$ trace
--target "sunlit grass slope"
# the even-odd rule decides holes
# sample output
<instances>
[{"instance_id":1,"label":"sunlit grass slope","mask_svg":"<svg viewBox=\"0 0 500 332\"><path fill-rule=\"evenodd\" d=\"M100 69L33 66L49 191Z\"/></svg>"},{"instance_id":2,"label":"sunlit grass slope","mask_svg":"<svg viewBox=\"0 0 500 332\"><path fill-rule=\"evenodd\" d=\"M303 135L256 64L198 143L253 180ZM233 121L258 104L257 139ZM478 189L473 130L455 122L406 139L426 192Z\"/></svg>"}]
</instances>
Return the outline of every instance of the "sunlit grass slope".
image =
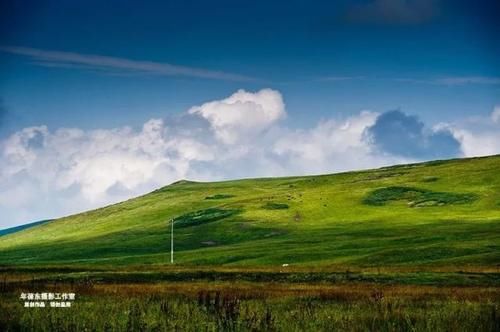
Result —
<instances>
[{"instance_id":1,"label":"sunlit grass slope","mask_svg":"<svg viewBox=\"0 0 500 332\"><path fill-rule=\"evenodd\" d=\"M169 220L175 220L176 263L191 265L227 265L250 266L264 265L357 266L409 267L418 266L496 266L500 261L500 156L481 158L441 161L384 168L374 170L317 176L242 180L212 183L179 182L140 197L100 209L56 220L0 238L0 264L74 264L97 265L160 264L169 262L170 236Z\"/></svg>"}]
</instances>

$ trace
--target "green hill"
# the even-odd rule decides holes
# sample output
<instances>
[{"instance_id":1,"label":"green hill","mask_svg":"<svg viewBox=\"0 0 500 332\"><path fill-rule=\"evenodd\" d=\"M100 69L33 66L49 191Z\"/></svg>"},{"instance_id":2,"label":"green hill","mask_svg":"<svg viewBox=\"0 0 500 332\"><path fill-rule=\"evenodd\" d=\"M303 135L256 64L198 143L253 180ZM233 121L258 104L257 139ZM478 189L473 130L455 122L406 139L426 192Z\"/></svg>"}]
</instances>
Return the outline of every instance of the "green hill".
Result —
<instances>
[{"instance_id":1,"label":"green hill","mask_svg":"<svg viewBox=\"0 0 500 332\"><path fill-rule=\"evenodd\" d=\"M72 264L93 265L161 264L170 262L170 219L175 221L176 263L188 265L220 265L253 266L289 264L308 266L374 266L397 267L432 266L464 266L493 267L500 263L500 156L440 161L329 175L280 178L251 179L210 183L180 181L143 196L103 208L55 220L0 237L0 265Z\"/></svg>"}]
</instances>

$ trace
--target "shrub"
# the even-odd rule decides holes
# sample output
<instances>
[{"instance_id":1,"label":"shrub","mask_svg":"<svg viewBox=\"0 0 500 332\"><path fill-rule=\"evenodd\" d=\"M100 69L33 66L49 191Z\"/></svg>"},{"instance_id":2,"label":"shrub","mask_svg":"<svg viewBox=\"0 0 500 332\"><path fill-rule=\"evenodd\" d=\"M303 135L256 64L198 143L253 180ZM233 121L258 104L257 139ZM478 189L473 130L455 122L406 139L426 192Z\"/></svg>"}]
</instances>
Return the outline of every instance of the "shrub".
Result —
<instances>
[{"instance_id":1,"label":"shrub","mask_svg":"<svg viewBox=\"0 0 500 332\"><path fill-rule=\"evenodd\" d=\"M262 206L264 209L273 210L278 210L287 209L290 207L286 204L284 203L280 203L268 202L266 204Z\"/></svg>"},{"instance_id":2,"label":"shrub","mask_svg":"<svg viewBox=\"0 0 500 332\"><path fill-rule=\"evenodd\" d=\"M226 218L232 216L241 212L240 210L234 209L209 208L209 209L200 210L182 215L172 220L174 221L176 227L188 227L195 226L199 225L203 223L212 222Z\"/></svg>"},{"instance_id":3,"label":"shrub","mask_svg":"<svg viewBox=\"0 0 500 332\"><path fill-rule=\"evenodd\" d=\"M476 195L468 193L435 192L430 190L409 187L395 186L390 186L392 187L380 188L371 192L363 199L363 203L369 205L382 206L391 201L400 201L404 200L409 201L409 205L412 207L438 206L454 204L463 204L470 203L477 199Z\"/></svg>"},{"instance_id":4,"label":"shrub","mask_svg":"<svg viewBox=\"0 0 500 332\"><path fill-rule=\"evenodd\" d=\"M427 176L423 178L422 181L423 182L436 182L439 178L435 176Z\"/></svg>"},{"instance_id":5,"label":"shrub","mask_svg":"<svg viewBox=\"0 0 500 332\"><path fill-rule=\"evenodd\" d=\"M216 194L214 195L205 197L206 200L214 200L225 199L235 197L235 195L229 194Z\"/></svg>"}]
</instances>

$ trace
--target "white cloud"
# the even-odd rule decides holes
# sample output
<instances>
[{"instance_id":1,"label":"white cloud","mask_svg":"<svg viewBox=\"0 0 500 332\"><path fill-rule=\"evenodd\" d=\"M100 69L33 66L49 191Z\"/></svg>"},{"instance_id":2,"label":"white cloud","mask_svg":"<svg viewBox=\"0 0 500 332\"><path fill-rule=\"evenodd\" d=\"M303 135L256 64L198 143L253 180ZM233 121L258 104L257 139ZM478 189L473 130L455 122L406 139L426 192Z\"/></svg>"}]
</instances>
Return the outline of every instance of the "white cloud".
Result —
<instances>
[{"instance_id":1,"label":"white cloud","mask_svg":"<svg viewBox=\"0 0 500 332\"><path fill-rule=\"evenodd\" d=\"M284 103L281 94L277 91L269 89L263 89L256 93L250 93L243 90L238 91L226 99L209 102L193 107L189 110L189 114L197 114L208 120L218 139L223 142L231 145L244 138L248 138L261 133L286 115Z\"/></svg>"},{"instance_id":2,"label":"white cloud","mask_svg":"<svg viewBox=\"0 0 500 332\"><path fill-rule=\"evenodd\" d=\"M254 93L240 90L227 98L213 101L192 108L182 116L168 120L151 119L139 129L128 127L93 130L84 130L76 128L62 128L51 130L45 126L24 128L0 143L0 228L35 220L62 216L94 208L140 195L183 178L205 181L247 177L276 176L325 173L417 161L389 154L376 148L366 137L366 130L375 123L379 114L367 110L343 119L325 119L312 128L298 129L287 128L280 122L286 115L283 99L278 91L265 89ZM453 124L444 124L461 143L461 148L467 156L499 152L500 133L495 109L491 117L487 119L487 130L480 131Z\"/></svg>"},{"instance_id":3,"label":"white cloud","mask_svg":"<svg viewBox=\"0 0 500 332\"><path fill-rule=\"evenodd\" d=\"M299 174L305 170L310 173L321 173L375 167L408 161L408 159L377 153L365 138L365 130L375 123L378 113L363 111L358 115L352 116L342 121L327 120L321 122L315 127L311 129L294 131L277 140L273 148L276 154L287 158L286 163Z\"/></svg>"},{"instance_id":4,"label":"white cloud","mask_svg":"<svg viewBox=\"0 0 500 332\"><path fill-rule=\"evenodd\" d=\"M94 130L88 131L64 128L51 132L44 126L26 128L14 134L2 143L0 165L0 206L2 210L15 210L23 213L5 213L0 223L9 224L72 213L135 196L189 175L189 164L194 161L206 161L212 159L211 148L200 141L180 136L170 137L162 120L153 119L145 123L141 130L136 131L128 127L105 130ZM77 208L60 204L64 197L79 203ZM46 207L36 205L42 198L51 201ZM2 220L10 215L11 220Z\"/></svg>"},{"instance_id":5,"label":"white cloud","mask_svg":"<svg viewBox=\"0 0 500 332\"><path fill-rule=\"evenodd\" d=\"M500 131L498 132L491 131L487 132L473 132L468 130L462 129L454 129L453 131L454 135L461 143L463 153L467 157L484 156L498 154L500 153Z\"/></svg>"},{"instance_id":6,"label":"white cloud","mask_svg":"<svg viewBox=\"0 0 500 332\"><path fill-rule=\"evenodd\" d=\"M469 119L459 124L446 124L447 128L451 130L456 139L461 142L461 149L466 157L482 156L500 154L500 107L496 105L489 117L477 117Z\"/></svg>"}]
</instances>

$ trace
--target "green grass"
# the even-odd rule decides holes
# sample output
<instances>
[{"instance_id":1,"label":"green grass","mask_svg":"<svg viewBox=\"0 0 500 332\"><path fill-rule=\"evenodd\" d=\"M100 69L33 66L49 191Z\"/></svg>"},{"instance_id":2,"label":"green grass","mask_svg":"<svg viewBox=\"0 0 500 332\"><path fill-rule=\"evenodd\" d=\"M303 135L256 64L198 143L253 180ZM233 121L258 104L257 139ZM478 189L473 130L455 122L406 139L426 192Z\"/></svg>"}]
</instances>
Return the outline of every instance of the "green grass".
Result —
<instances>
[{"instance_id":1,"label":"green grass","mask_svg":"<svg viewBox=\"0 0 500 332\"><path fill-rule=\"evenodd\" d=\"M207 183L180 181L138 198L99 209L51 221L0 238L0 265L11 266L77 265L100 266L162 265L170 261L170 220L175 219L176 263L186 266L218 265L243 267L288 265L308 268L333 267L377 267L406 269L415 268L449 268L456 271L473 267L495 270L500 259L500 155L482 158L462 159L395 166L372 170L319 176L255 179Z\"/></svg>"}]
</instances>

